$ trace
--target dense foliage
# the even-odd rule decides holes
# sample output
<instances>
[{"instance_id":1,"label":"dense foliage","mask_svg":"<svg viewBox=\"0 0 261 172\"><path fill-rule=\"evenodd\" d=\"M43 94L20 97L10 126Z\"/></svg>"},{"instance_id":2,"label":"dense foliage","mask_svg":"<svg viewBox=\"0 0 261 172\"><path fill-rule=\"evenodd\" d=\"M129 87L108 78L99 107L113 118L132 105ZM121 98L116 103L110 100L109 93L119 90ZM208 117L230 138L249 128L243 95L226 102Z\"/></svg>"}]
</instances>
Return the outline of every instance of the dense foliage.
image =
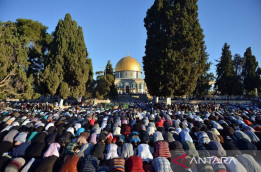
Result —
<instances>
[{"instance_id":1,"label":"dense foliage","mask_svg":"<svg viewBox=\"0 0 261 172\"><path fill-rule=\"evenodd\" d=\"M111 99L115 99L117 96L118 95L117 90L115 84L114 85L115 79L113 69L109 59L109 61L107 63L104 73L102 76L100 72L96 73L98 74L97 81L97 85L95 89L95 97L99 98L100 99L108 98Z\"/></svg>"},{"instance_id":2,"label":"dense foliage","mask_svg":"<svg viewBox=\"0 0 261 172\"><path fill-rule=\"evenodd\" d=\"M209 90L211 89L211 85L210 83L215 80L214 74L212 73L205 73L201 75L200 76L197 81L197 85L195 91L194 89L193 95L195 95L197 97L202 98L202 96L205 96L209 94Z\"/></svg>"},{"instance_id":3,"label":"dense foliage","mask_svg":"<svg viewBox=\"0 0 261 172\"><path fill-rule=\"evenodd\" d=\"M42 63L44 59L44 54L47 54L49 46L48 45L52 39L51 35L46 32L47 27L38 22L26 19L17 19L17 22L9 22L1 23L0 38L0 90L1 98L10 97L21 98L26 99L30 99L39 97L40 95L36 93L37 87L35 84L34 74L38 74L41 69Z\"/></svg>"},{"instance_id":4,"label":"dense foliage","mask_svg":"<svg viewBox=\"0 0 261 172\"><path fill-rule=\"evenodd\" d=\"M89 66L87 60L86 60L88 55L85 44L83 36L82 28L77 25L76 21L72 20L70 14L66 14L64 20L59 20L58 24L53 35L54 36L53 45L52 45L50 62L42 73L41 78L42 83L45 85L48 91L52 95L58 95L66 99L68 95L76 98L82 97L86 92L86 84L89 78Z\"/></svg>"},{"instance_id":5,"label":"dense foliage","mask_svg":"<svg viewBox=\"0 0 261 172\"><path fill-rule=\"evenodd\" d=\"M196 87L198 77L205 72L205 68L208 68L207 58L205 50L204 35L198 19L198 11L197 0L155 0L155 1L151 8L147 11L147 15L144 20L147 31L147 37L145 55L143 58L143 62L145 75L145 80L150 94L156 96L176 96L187 95L193 92Z\"/></svg>"},{"instance_id":6,"label":"dense foliage","mask_svg":"<svg viewBox=\"0 0 261 172\"><path fill-rule=\"evenodd\" d=\"M256 88L257 88L260 83L259 78L260 80L260 73L259 76L257 70L258 66L258 62L256 61L256 57L253 55L252 54L251 47L247 48L244 54L244 57L245 63L243 67L243 78L244 76L243 82L244 88L246 92L248 92L252 91Z\"/></svg>"},{"instance_id":7,"label":"dense foliage","mask_svg":"<svg viewBox=\"0 0 261 172\"><path fill-rule=\"evenodd\" d=\"M94 88L93 88L95 84L94 83L93 75L95 74L93 72L92 59L88 58L87 60L88 68L89 66L88 80L86 84L86 92L85 96L86 98L90 98L93 97Z\"/></svg>"},{"instance_id":8,"label":"dense foliage","mask_svg":"<svg viewBox=\"0 0 261 172\"><path fill-rule=\"evenodd\" d=\"M194 89L193 95L199 98L203 98L201 97L208 95L211 88L211 84L215 79L214 74L212 73L208 73L208 72L210 68L211 63L207 63L208 55L206 51L206 45L205 47L204 42L202 42L200 54L202 60L204 60L205 66L203 67L203 71L201 75L199 77L197 81L195 91Z\"/></svg>"},{"instance_id":9,"label":"dense foliage","mask_svg":"<svg viewBox=\"0 0 261 172\"><path fill-rule=\"evenodd\" d=\"M217 78L215 86L216 90L220 92L221 94L226 95L232 95L234 94L234 90L236 74L233 67L232 55L230 50L230 46L226 43L225 43L222 49L222 54L219 61L218 60L217 69Z\"/></svg>"},{"instance_id":10,"label":"dense foliage","mask_svg":"<svg viewBox=\"0 0 261 172\"><path fill-rule=\"evenodd\" d=\"M232 61L232 54L231 56L230 46L226 43L225 43L222 49L222 55L218 61L217 68L217 78L216 82L215 87L218 92L223 95L242 95L243 93L244 92L248 94L252 94L253 93L255 88L259 88L261 83L260 80L260 75L258 71L258 64L254 55L252 55L251 48L247 48L245 54L244 52L244 57L242 57L238 54L234 54L234 58Z\"/></svg>"},{"instance_id":11,"label":"dense foliage","mask_svg":"<svg viewBox=\"0 0 261 172\"><path fill-rule=\"evenodd\" d=\"M36 21L25 19L19 19L15 22L9 22L1 23L0 38L0 98L10 97L17 98L31 99L39 97L40 94L45 95L59 96L62 98L66 98L69 96L77 98L81 97L92 90L85 89L90 87L90 83L93 81L92 61L88 58L88 54L86 48L83 36L82 28L71 18L70 14L66 14L65 19L59 21L54 33L51 35L47 33L47 27Z\"/></svg>"},{"instance_id":12,"label":"dense foliage","mask_svg":"<svg viewBox=\"0 0 261 172\"><path fill-rule=\"evenodd\" d=\"M118 94L117 89L115 85L115 78L112 66L110 62L110 59L107 63L106 67L105 71L106 69L106 78L109 84L110 91L109 92L108 96L110 99L114 99L116 98Z\"/></svg>"}]
</instances>

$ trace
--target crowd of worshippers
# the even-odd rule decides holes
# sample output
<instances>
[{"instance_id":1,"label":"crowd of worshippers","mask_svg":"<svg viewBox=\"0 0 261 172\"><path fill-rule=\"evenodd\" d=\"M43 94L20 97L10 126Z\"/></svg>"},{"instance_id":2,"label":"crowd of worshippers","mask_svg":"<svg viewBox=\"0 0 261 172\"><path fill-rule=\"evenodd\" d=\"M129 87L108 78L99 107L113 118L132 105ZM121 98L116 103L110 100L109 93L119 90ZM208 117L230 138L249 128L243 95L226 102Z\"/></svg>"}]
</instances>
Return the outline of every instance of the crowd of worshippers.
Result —
<instances>
[{"instance_id":1,"label":"crowd of worshippers","mask_svg":"<svg viewBox=\"0 0 261 172\"><path fill-rule=\"evenodd\" d=\"M4 107L0 112L0 171L13 172L21 171L38 172L74 172L79 171L83 172L108 171L147 172L190 171L195 170L199 172L261 172L261 168L258 162L261 146L261 111L260 107L248 105L223 105L203 104L199 105L185 104L174 104L170 106L149 103L140 104L136 103L127 109L120 107L104 109L99 106L80 106L58 111L54 110L46 111L38 109L31 109L8 108L7 111ZM190 161L195 157L211 157L217 161L202 162ZM234 158L230 163L223 163L221 157Z\"/></svg>"}]
</instances>

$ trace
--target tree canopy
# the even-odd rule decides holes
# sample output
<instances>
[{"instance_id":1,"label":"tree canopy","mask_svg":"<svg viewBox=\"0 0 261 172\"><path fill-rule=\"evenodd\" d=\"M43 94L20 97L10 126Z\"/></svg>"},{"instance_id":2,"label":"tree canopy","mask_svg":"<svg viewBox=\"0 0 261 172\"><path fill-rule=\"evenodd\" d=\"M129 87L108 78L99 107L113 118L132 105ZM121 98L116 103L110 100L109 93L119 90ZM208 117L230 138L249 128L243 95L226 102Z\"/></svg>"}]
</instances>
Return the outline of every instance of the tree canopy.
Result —
<instances>
[{"instance_id":1,"label":"tree canopy","mask_svg":"<svg viewBox=\"0 0 261 172\"><path fill-rule=\"evenodd\" d=\"M235 84L236 74L233 67L232 55L230 50L230 46L226 43L225 43L222 49L222 54L219 61L218 60L217 69L217 77L215 87L217 91L224 95L233 95L235 92L235 88L234 90Z\"/></svg>"},{"instance_id":2,"label":"tree canopy","mask_svg":"<svg viewBox=\"0 0 261 172\"><path fill-rule=\"evenodd\" d=\"M61 83L68 83L68 89L62 89L70 92L62 95L69 95L75 98L81 97L85 94L86 88L86 84L88 80L90 71L89 70L89 66L87 60L86 60L88 55L83 36L82 27L78 26L76 21L72 20L71 15L66 13L64 20L59 20L58 24L53 35L54 38L51 53L50 63L45 69L41 76L41 80L47 88L48 92L52 95L57 95L62 96L61 91L57 90L65 87L61 87Z\"/></svg>"},{"instance_id":3,"label":"tree canopy","mask_svg":"<svg viewBox=\"0 0 261 172\"><path fill-rule=\"evenodd\" d=\"M86 92L85 96L86 98L90 98L93 97L93 93L94 91L93 86L94 88L94 82L93 77L94 73L93 72L92 59L88 58L87 60L88 68L89 66L88 80L86 84Z\"/></svg>"},{"instance_id":4,"label":"tree canopy","mask_svg":"<svg viewBox=\"0 0 261 172\"><path fill-rule=\"evenodd\" d=\"M35 93L35 88L33 74L36 72L32 70L39 70L32 67L35 65L31 59L35 58L42 59L44 52L48 51L48 45L52 39L50 35L46 31L47 27L38 22L28 19L17 19L17 22L9 22L1 23L0 40L0 83L1 97L11 97L29 99L39 97L40 95Z\"/></svg>"},{"instance_id":5,"label":"tree canopy","mask_svg":"<svg viewBox=\"0 0 261 172\"><path fill-rule=\"evenodd\" d=\"M108 94L110 91L110 87L109 83L104 75L102 75L98 77L96 81L95 93L95 97L99 99L101 99L108 98Z\"/></svg>"},{"instance_id":6,"label":"tree canopy","mask_svg":"<svg viewBox=\"0 0 261 172\"><path fill-rule=\"evenodd\" d=\"M258 87L259 81L259 76L257 74L258 62L256 61L256 57L253 55L252 54L251 47L250 47L248 48L247 48L244 54L244 57L245 63L243 67L244 85L244 89L248 92L252 91L256 88Z\"/></svg>"},{"instance_id":7,"label":"tree canopy","mask_svg":"<svg viewBox=\"0 0 261 172\"><path fill-rule=\"evenodd\" d=\"M196 89L194 90L193 94L198 97L199 97L203 96L208 95L209 91L211 87L210 83L212 80L213 82L215 78L213 73L207 73L203 74L198 78L197 83Z\"/></svg>"},{"instance_id":8,"label":"tree canopy","mask_svg":"<svg viewBox=\"0 0 261 172\"><path fill-rule=\"evenodd\" d=\"M115 79L114 74L112 66L110 62L110 60L109 59L105 68L104 72L96 72L98 76L97 76L95 92L95 97L102 99L106 98L115 99L117 96L118 95L117 90L115 84L114 85ZM102 75L103 74L105 75Z\"/></svg>"},{"instance_id":9,"label":"tree canopy","mask_svg":"<svg viewBox=\"0 0 261 172\"><path fill-rule=\"evenodd\" d=\"M110 90L108 96L110 99L114 99L116 98L118 94L115 84L115 78L112 65L111 64L110 60L108 60L106 67L106 78L109 84L109 86Z\"/></svg>"},{"instance_id":10,"label":"tree canopy","mask_svg":"<svg viewBox=\"0 0 261 172\"><path fill-rule=\"evenodd\" d=\"M154 96L176 96L187 95L193 92L196 86L198 77L204 72L208 65L207 60L203 31L200 25L198 17L198 12L197 0L156 0L150 9L148 9L147 14L144 20L147 31L147 37L145 49L145 56L143 57L143 61L145 76L145 80L150 94Z\"/></svg>"}]
</instances>

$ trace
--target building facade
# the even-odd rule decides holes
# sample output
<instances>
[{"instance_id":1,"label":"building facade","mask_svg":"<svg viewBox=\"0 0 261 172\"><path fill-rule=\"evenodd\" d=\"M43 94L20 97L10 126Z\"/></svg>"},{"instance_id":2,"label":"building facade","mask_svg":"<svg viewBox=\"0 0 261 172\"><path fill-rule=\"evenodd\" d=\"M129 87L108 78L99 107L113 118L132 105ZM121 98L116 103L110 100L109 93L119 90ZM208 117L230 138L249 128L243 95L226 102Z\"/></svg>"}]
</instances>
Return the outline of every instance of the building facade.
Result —
<instances>
[{"instance_id":1,"label":"building facade","mask_svg":"<svg viewBox=\"0 0 261 172\"><path fill-rule=\"evenodd\" d=\"M121 94L143 94L147 92L147 88L145 83L143 79L141 77L142 72L141 67L137 60L132 57L128 56L127 56L123 58L116 64L115 71L115 84L117 88L118 93Z\"/></svg>"}]
</instances>

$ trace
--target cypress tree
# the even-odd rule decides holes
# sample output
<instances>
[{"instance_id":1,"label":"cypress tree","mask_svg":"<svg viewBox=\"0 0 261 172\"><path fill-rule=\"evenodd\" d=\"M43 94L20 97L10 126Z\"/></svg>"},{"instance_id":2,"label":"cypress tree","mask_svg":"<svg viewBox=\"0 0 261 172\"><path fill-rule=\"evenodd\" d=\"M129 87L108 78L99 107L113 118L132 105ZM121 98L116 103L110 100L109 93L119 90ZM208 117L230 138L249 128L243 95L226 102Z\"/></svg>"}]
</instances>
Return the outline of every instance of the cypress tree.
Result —
<instances>
[{"instance_id":1,"label":"cypress tree","mask_svg":"<svg viewBox=\"0 0 261 172\"><path fill-rule=\"evenodd\" d=\"M147 31L147 39L145 48L145 55L143 58L143 64L145 75L145 80L150 94L154 96L176 96L187 95L193 92L196 86L198 77L204 72L207 65L207 56L203 56L203 52L205 52L204 37L203 32L198 19L198 12L197 0L155 0L154 4L148 9L146 18L144 20Z\"/></svg>"},{"instance_id":2,"label":"cypress tree","mask_svg":"<svg viewBox=\"0 0 261 172\"><path fill-rule=\"evenodd\" d=\"M209 90L211 87L212 86L208 84L215 79L214 74L212 73L206 73L201 75L200 76L197 81L197 85L196 88L193 93L194 95L200 98L205 95L208 95Z\"/></svg>"},{"instance_id":3,"label":"cypress tree","mask_svg":"<svg viewBox=\"0 0 261 172\"><path fill-rule=\"evenodd\" d=\"M209 85L209 81L210 83L215 78L213 73L208 73L208 71L210 68L211 63L207 63L208 57L209 56L206 51L206 47L204 43L206 43L203 41L201 45L200 56L200 58L202 62L202 64L206 64L204 65L202 65L203 71L203 72L199 77L197 80L196 87L193 93L195 96L200 97L201 97L208 94L208 92L211 87L211 85Z\"/></svg>"},{"instance_id":4,"label":"cypress tree","mask_svg":"<svg viewBox=\"0 0 261 172\"><path fill-rule=\"evenodd\" d=\"M113 84L115 79L114 78L112 65L111 64L109 59L108 61L105 69L105 73L104 74L107 80L110 84L111 86L112 82Z\"/></svg>"},{"instance_id":5,"label":"cypress tree","mask_svg":"<svg viewBox=\"0 0 261 172\"><path fill-rule=\"evenodd\" d=\"M106 65L105 73L108 74L113 75L113 68L110 61L109 59Z\"/></svg>"},{"instance_id":6,"label":"cypress tree","mask_svg":"<svg viewBox=\"0 0 261 172\"><path fill-rule=\"evenodd\" d=\"M234 72L235 70L236 75L241 76L242 74L242 72L244 60L239 54L235 54L233 60Z\"/></svg>"},{"instance_id":7,"label":"cypress tree","mask_svg":"<svg viewBox=\"0 0 261 172\"><path fill-rule=\"evenodd\" d=\"M85 97L87 98L91 98L93 94L94 90L94 88L93 88L95 84L94 83L93 77L94 73L93 72L92 59L88 58L87 61L87 63L89 68L89 72L88 76L89 74L88 80L86 84L86 93Z\"/></svg>"},{"instance_id":8,"label":"cypress tree","mask_svg":"<svg viewBox=\"0 0 261 172\"><path fill-rule=\"evenodd\" d=\"M87 62L89 71L88 78L88 82L92 82L93 81L93 77L94 73L93 72L92 59L91 58L87 58Z\"/></svg>"},{"instance_id":9,"label":"cypress tree","mask_svg":"<svg viewBox=\"0 0 261 172\"><path fill-rule=\"evenodd\" d=\"M234 94L237 95L242 95L243 93L243 86L242 73L242 69L244 60L243 59L239 54L235 54L233 60L233 65L235 73L235 77L234 90Z\"/></svg>"},{"instance_id":10,"label":"cypress tree","mask_svg":"<svg viewBox=\"0 0 261 172\"><path fill-rule=\"evenodd\" d=\"M86 59L88 55L85 44L83 36L82 27L78 26L76 21L72 20L71 15L66 13L64 20L59 20L58 24L53 35L54 39L51 54L50 64L46 68L42 75L42 80L45 84L49 93L53 95L57 95L61 96L61 89L59 92L58 88L67 88L61 85L63 82L68 84L69 96L76 98L81 98L85 94L86 88L86 84L89 77L89 67Z\"/></svg>"},{"instance_id":11,"label":"cypress tree","mask_svg":"<svg viewBox=\"0 0 261 172\"><path fill-rule=\"evenodd\" d=\"M258 86L257 85L258 91L258 93L261 93L261 69L259 66L256 71L257 80L257 84Z\"/></svg>"},{"instance_id":12,"label":"cypress tree","mask_svg":"<svg viewBox=\"0 0 261 172\"><path fill-rule=\"evenodd\" d=\"M108 81L110 90L107 97L111 98L112 99L116 98L118 94L117 91L116 87L114 81L115 83L115 76L113 74L113 70L112 66L110 62L110 60L108 60L105 71L106 79Z\"/></svg>"},{"instance_id":13,"label":"cypress tree","mask_svg":"<svg viewBox=\"0 0 261 172\"><path fill-rule=\"evenodd\" d=\"M221 94L224 95L233 95L235 92L235 88L234 90L235 84L234 86L235 82L236 75L233 67L232 54L231 56L230 46L226 43L225 43L222 49L222 57L221 55L219 62L218 60L217 68L216 73L217 71L217 77L215 87L218 92L219 90Z\"/></svg>"},{"instance_id":14,"label":"cypress tree","mask_svg":"<svg viewBox=\"0 0 261 172\"><path fill-rule=\"evenodd\" d=\"M248 92L252 91L256 88L258 87L258 82L259 78L256 74L256 71L258 66L258 62L256 61L256 57L253 55L252 54L251 47L249 47L248 49L247 47L245 54L244 52L244 56L245 62L243 71L244 81L244 89Z\"/></svg>"},{"instance_id":15,"label":"cypress tree","mask_svg":"<svg viewBox=\"0 0 261 172\"><path fill-rule=\"evenodd\" d=\"M66 99L69 95L70 92L68 84L66 82L62 82L60 86L59 92L59 96L60 95L62 99Z\"/></svg>"}]
</instances>

